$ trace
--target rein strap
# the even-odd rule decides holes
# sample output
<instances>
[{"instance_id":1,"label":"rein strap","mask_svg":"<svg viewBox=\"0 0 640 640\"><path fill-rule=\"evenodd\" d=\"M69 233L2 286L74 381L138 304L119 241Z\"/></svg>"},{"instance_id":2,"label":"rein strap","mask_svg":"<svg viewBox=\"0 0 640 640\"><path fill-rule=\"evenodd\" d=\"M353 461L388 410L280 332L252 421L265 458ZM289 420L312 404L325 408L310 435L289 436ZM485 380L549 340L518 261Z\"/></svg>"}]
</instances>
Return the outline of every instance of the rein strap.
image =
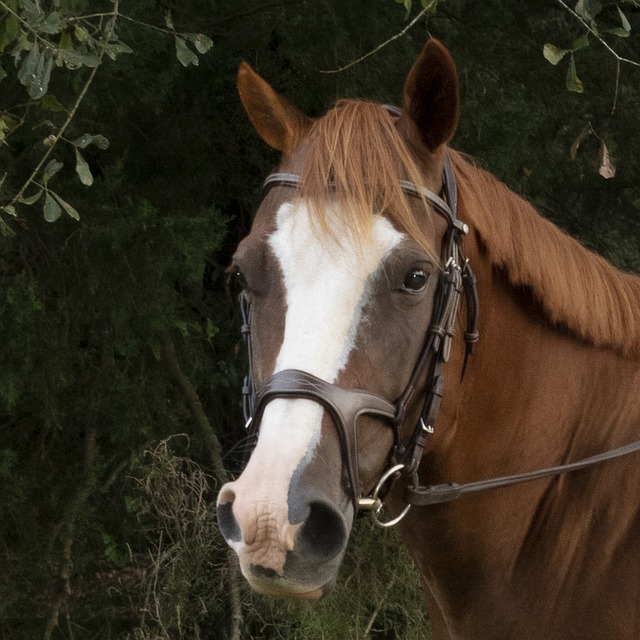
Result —
<instances>
[{"instance_id":1,"label":"rein strap","mask_svg":"<svg viewBox=\"0 0 640 640\"><path fill-rule=\"evenodd\" d=\"M472 482L464 484L450 483L426 486L409 486L405 491L404 498L407 503L416 506L424 506L449 502L456 500L464 496L468 495L523 483L582 469L635 452L640 451L640 440L627 445L579 460L572 463L505 476Z\"/></svg>"}]
</instances>

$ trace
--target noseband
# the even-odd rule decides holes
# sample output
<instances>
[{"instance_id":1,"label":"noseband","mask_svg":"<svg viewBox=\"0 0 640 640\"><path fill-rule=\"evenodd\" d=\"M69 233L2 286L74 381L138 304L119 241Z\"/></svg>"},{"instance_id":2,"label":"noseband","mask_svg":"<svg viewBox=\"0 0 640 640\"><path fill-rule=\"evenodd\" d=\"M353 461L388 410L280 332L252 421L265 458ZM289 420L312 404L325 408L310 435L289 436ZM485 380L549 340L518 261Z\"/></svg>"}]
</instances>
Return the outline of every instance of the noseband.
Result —
<instances>
[{"instance_id":1,"label":"noseband","mask_svg":"<svg viewBox=\"0 0 640 640\"><path fill-rule=\"evenodd\" d=\"M388 487L388 480L402 475L413 476L413 484L417 486L417 471L428 435L433 432L443 392L442 364L448 362L461 295L465 293L467 305L466 358L472 351L473 344L478 340L477 323L478 302L475 277L461 250L461 240L469 228L457 218L457 190L450 158L445 156L442 198L425 188L404 180L399 183L406 194L427 201L448 224L442 244L444 266L436 289L432 316L423 347L404 392L393 402L364 390L343 388L320 379L305 371L289 369L276 372L260 389L254 390L251 353L250 304L245 292L240 295L243 324L242 332L247 346L249 366L243 387L243 406L247 430L256 437L264 410L269 402L277 398L305 398L321 404L328 412L339 431L354 508L370 510L378 524L390 527L405 514L408 508L397 518L389 522L381 522L377 517L382 505L382 498ZM363 414L378 417L393 430L394 442L390 457L391 466L384 472L371 495L366 497L361 496L357 457L357 418ZM424 402L420 417L408 441L403 441L401 430L409 403L417 396L418 387L424 389ZM267 178L264 185L265 190L275 187L299 187L300 177L296 174L275 172Z\"/></svg>"}]
</instances>

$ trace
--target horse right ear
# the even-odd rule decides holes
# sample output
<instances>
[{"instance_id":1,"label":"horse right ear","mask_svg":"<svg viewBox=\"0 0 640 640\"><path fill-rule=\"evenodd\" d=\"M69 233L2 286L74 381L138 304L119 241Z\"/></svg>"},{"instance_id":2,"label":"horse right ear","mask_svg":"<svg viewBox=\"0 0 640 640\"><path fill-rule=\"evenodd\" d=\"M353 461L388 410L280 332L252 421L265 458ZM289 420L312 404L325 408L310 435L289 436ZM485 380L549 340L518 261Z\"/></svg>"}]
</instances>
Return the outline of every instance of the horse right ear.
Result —
<instances>
[{"instance_id":1,"label":"horse right ear","mask_svg":"<svg viewBox=\"0 0 640 640\"><path fill-rule=\"evenodd\" d=\"M428 40L422 52L408 74L403 88L404 102L401 120L403 125L411 123L420 139L432 152L451 140L456 130L459 117L459 92L458 79L455 65L447 49L434 38Z\"/></svg>"},{"instance_id":2,"label":"horse right ear","mask_svg":"<svg viewBox=\"0 0 640 640\"><path fill-rule=\"evenodd\" d=\"M294 150L311 125L312 120L278 93L260 76L254 71L248 63L243 62L239 65L237 84L241 102L250 120L259 136L269 145L277 150L285 152Z\"/></svg>"}]
</instances>

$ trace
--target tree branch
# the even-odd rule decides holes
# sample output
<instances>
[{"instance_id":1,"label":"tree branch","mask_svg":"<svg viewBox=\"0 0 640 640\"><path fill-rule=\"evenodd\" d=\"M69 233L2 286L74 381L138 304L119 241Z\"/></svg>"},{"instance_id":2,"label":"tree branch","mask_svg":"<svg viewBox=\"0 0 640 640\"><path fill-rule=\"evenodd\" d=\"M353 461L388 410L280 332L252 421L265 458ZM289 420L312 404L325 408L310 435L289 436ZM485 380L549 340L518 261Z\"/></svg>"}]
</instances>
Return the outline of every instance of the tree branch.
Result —
<instances>
[{"instance_id":1,"label":"tree branch","mask_svg":"<svg viewBox=\"0 0 640 640\"><path fill-rule=\"evenodd\" d=\"M559 4L577 20L616 58L619 62L623 62L640 67L640 63L621 56L599 35L597 31L576 12L565 3L564 0L556 0Z\"/></svg>"},{"instance_id":2,"label":"tree branch","mask_svg":"<svg viewBox=\"0 0 640 640\"><path fill-rule=\"evenodd\" d=\"M31 185L58 143L75 116L77 111L93 81L105 53L104 47L98 55L98 64L91 71L89 77L85 83L78 96L65 121L53 138L50 145L30 176L9 204L9 206L14 206L24 194L27 189ZM114 7L111 13L112 19L109 31L106 35L104 41L108 42L114 32L118 16L120 0L114 0Z\"/></svg>"},{"instance_id":3,"label":"tree branch","mask_svg":"<svg viewBox=\"0 0 640 640\"><path fill-rule=\"evenodd\" d=\"M162 332L161 337L161 344L162 356L172 377L183 393L190 408L196 424L207 446L213 471L220 485L226 482L230 479L223 462L221 452L221 445L206 415L196 391L188 377L184 374L177 355L174 342L168 332Z\"/></svg>"},{"instance_id":4,"label":"tree branch","mask_svg":"<svg viewBox=\"0 0 640 640\"><path fill-rule=\"evenodd\" d=\"M406 27L367 53L355 60L339 68L331 70L320 70L320 73L327 74L333 74L342 72L374 55L392 42L404 35L436 4L437 0L432 0L429 4L422 9Z\"/></svg>"}]
</instances>

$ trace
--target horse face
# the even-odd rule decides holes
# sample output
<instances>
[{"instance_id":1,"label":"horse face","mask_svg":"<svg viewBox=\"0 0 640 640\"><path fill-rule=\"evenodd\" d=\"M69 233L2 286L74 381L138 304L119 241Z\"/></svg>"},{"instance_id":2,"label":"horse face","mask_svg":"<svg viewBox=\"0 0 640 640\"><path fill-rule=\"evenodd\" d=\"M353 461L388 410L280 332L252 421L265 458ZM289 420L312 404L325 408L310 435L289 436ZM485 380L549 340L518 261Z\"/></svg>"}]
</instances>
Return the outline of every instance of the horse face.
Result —
<instances>
[{"instance_id":1,"label":"horse face","mask_svg":"<svg viewBox=\"0 0 640 640\"><path fill-rule=\"evenodd\" d=\"M287 369L300 369L343 388L362 388L394 401L400 394L409 377L426 332L438 269L422 248L381 216L376 216L368 239L354 243L339 211L330 212L332 235L326 237L317 229L304 202L278 199L275 193L270 195L258 214L252 233L240 244L233 265L242 274L251 303L254 382L259 389L272 374ZM257 445L243 474L234 482L224 486L218 498L221 531L238 554L244 574L255 589L270 594L289 593L309 597L318 596L333 581L343 555L354 515L352 493L366 494L382 472L393 442L391 429L379 420L361 416L357 425L359 487L350 487L346 476L339 432L322 406L312 400L276 398L267 405L262 416Z\"/></svg>"},{"instance_id":2,"label":"horse face","mask_svg":"<svg viewBox=\"0 0 640 640\"><path fill-rule=\"evenodd\" d=\"M242 276L251 305L251 321L254 385L258 390L277 371L300 369L338 387L365 389L394 403L406 386L424 340L431 313L439 268L437 256L444 227L433 217L417 211L423 236L431 239L431 250L401 231L383 213L372 212L368 233L358 237L349 221L351 214L338 199L325 200L322 225L314 216L314 208L291 188L275 187L265 198L248 237L241 243L234 258L234 267ZM359 486L351 486L345 463L345 448L332 417L319 402L310 399L277 397L266 404L260 420L258 441L245 469L238 479L222 487L218 499L218 517L222 534L238 555L243 573L254 589L267 594L319 598L335 580L354 517L354 497L368 493L387 465L393 442L393 431L382 420L369 416L359 416L353 437ZM310 122L247 67L242 67L239 78L240 93L251 120L267 143L286 152L284 170L299 166ZM398 125L411 133L419 124L416 118ZM429 152L427 141L413 140L414 146L422 145ZM411 82L417 86L423 79L419 73ZM441 166L431 167L435 175L440 175Z\"/></svg>"}]
</instances>

